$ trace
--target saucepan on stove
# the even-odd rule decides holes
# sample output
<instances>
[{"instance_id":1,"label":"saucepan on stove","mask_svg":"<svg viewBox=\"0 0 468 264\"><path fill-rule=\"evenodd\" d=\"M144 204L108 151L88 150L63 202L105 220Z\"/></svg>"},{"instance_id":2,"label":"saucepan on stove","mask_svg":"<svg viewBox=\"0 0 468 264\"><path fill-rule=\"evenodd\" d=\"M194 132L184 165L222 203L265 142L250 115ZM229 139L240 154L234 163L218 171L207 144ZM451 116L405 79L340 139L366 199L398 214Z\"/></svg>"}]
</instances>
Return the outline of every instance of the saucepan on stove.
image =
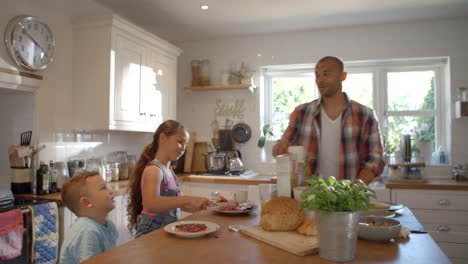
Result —
<instances>
[{"instance_id":1,"label":"saucepan on stove","mask_svg":"<svg viewBox=\"0 0 468 264\"><path fill-rule=\"evenodd\" d=\"M205 157L205 165L207 170L210 171L224 171L226 166L226 160L225 162L226 153L221 151L218 148L218 150L210 152L204 153L203 154Z\"/></svg>"}]
</instances>

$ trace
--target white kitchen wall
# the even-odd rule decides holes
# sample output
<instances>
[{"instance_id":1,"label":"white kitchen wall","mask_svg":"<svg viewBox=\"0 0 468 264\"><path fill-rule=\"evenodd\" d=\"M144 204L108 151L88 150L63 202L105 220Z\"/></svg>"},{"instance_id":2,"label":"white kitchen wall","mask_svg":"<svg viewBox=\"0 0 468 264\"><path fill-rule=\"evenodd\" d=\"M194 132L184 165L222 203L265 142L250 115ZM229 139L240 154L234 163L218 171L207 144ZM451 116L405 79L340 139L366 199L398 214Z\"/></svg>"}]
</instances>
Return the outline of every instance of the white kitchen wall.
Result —
<instances>
[{"instance_id":1,"label":"white kitchen wall","mask_svg":"<svg viewBox=\"0 0 468 264\"><path fill-rule=\"evenodd\" d=\"M69 131L72 127L72 86L71 82L73 73L72 62L73 36L71 22L71 17L84 16L82 17L109 15L114 13L91 0L43 0L39 1L31 0L2 0L0 11L0 33L0 67L14 68L14 64L6 52L4 47L3 30L10 19L17 15L27 14L39 17L49 24L56 39L56 46L54 60L46 71L38 72L45 78L40 83L38 90L34 93L33 101L34 108L30 109L34 116L33 133L33 141L37 145L47 144L47 148L40 153L39 159L46 161L51 159L60 160L66 159L70 153L57 151L57 146L54 136L57 131ZM108 142L93 150L87 151L95 151L99 154L116 150L126 150L137 155L147 143L148 137L151 141L151 135L146 133L131 133L109 132ZM9 187L10 183L9 175L2 170L0 176L0 187ZM6 145L19 142L17 138L12 138L10 143L4 143L0 149L2 153L7 151ZM2 128L2 135L5 129L11 129L12 123L6 123L7 128ZM1 160L2 169L8 165ZM86 102L83 102L83 107L86 107Z\"/></svg>"},{"instance_id":2,"label":"white kitchen wall","mask_svg":"<svg viewBox=\"0 0 468 264\"><path fill-rule=\"evenodd\" d=\"M234 90L193 92L183 90L191 81L191 72L190 61L194 59L210 59L213 83L219 84L221 74L231 69L231 65L236 64L238 68L242 61L257 71L255 81L258 87L260 83L258 76L259 67L267 65L314 63L320 58L327 55L339 56L346 61L369 60L378 60L396 58L413 58L443 56L450 56L450 98L452 123L448 130L451 136L451 152L453 162L468 162L468 141L466 137L468 130L468 119L461 120L453 119L453 105L456 99L456 91L458 87L468 86L468 16L454 19L445 19L415 22L341 27L301 32L283 33L179 43L175 43L185 51L179 58L178 69L178 119L191 129L197 132L199 141L207 141L211 139L212 131L210 127L216 100L221 99L226 102L231 102L236 99L245 100L248 106L247 115L244 119L253 129L253 138L240 148L247 168L263 172L275 172L274 160L270 158L271 144L266 146L265 151L260 151L256 145L260 130L260 109L259 100L262 96L261 89L256 89L254 96L247 91ZM265 156L269 159L261 159Z\"/></svg>"}]
</instances>

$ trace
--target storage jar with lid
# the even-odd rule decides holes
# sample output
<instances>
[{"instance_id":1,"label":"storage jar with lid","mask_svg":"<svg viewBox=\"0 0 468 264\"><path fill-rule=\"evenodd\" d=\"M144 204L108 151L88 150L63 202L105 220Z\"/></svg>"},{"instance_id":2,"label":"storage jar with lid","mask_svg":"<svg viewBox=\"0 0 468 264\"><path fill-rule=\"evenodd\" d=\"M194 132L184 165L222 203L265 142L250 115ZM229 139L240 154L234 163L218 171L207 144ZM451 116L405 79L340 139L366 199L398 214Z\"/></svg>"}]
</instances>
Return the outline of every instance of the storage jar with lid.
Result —
<instances>
[{"instance_id":1,"label":"storage jar with lid","mask_svg":"<svg viewBox=\"0 0 468 264\"><path fill-rule=\"evenodd\" d=\"M117 162L107 162L106 167L107 167L106 174L106 182L115 182L119 180L119 163Z\"/></svg>"},{"instance_id":2,"label":"storage jar with lid","mask_svg":"<svg viewBox=\"0 0 468 264\"><path fill-rule=\"evenodd\" d=\"M203 86L207 86L210 85L210 61L206 59L204 60L202 60L200 64L200 72L199 85Z\"/></svg>"},{"instance_id":3,"label":"storage jar with lid","mask_svg":"<svg viewBox=\"0 0 468 264\"><path fill-rule=\"evenodd\" d=\"M117 154L119 166L119 180L127 180L128 178L128 165L127 152L123 151L121 151L117 153Z\"/></svg>"},{"instance_id":4,"label":"storage jar with lid","mask_svg":"<svg viewBox=\"0 0 468 264\"><path fill-rule=\"evenodd\" d=\"M135 169L136 163L136 156L134 155L129 155L127 156L128 168L128 177L132 177L133 174Z\"/></svg>"}]
</instances>

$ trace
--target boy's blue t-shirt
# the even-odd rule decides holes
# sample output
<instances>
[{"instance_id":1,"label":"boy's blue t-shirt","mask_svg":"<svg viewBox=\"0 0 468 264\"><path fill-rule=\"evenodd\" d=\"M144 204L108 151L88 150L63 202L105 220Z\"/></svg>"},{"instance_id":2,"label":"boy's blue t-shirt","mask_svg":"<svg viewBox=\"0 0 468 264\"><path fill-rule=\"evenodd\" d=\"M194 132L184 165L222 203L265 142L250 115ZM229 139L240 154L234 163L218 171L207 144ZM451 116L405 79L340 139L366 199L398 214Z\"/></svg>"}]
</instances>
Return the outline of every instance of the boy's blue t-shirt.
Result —
<instances>
[{"instance_id":1,"label":"boy's blue t-shirt","mask_svg":"<svg viewBox=\"0 0 468 264\"><path fill-rule=\"evenodd\" d=\"M79 263L90 258L113 248L116 246L116 241L118 237L118 233L113 223L106 219L106 227L87 217L79 217L72 226L70 231L70 235L64 242L62 246L60 260L60 264L74 264Z\"/></svg>"}]
</instances>

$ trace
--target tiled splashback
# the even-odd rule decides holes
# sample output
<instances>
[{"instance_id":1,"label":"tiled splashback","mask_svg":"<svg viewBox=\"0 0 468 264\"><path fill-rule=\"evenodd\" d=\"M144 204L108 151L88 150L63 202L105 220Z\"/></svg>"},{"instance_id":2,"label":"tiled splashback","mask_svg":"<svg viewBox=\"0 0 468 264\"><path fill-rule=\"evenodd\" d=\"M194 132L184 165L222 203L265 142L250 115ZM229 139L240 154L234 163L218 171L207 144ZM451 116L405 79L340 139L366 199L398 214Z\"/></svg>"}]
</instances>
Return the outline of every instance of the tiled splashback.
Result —
<instances>
[{"instance_id":1,"label":"tiled splashback","mask_svg":"<svg viewBox=\"0 0 468 264\"><path fill-rule=\"evenodd\" d=\"M47 147L39 156L39 160L48 161L52 159L58 161L65 161L73 159L107 158L109 153L117 151L125 151L138 157L145 146L151 142L152 138L152 133L125 132L115 131L72 131L59 129L54 132L53 141L49 143L44 143Z\"/></svg>"}]
</instances>

